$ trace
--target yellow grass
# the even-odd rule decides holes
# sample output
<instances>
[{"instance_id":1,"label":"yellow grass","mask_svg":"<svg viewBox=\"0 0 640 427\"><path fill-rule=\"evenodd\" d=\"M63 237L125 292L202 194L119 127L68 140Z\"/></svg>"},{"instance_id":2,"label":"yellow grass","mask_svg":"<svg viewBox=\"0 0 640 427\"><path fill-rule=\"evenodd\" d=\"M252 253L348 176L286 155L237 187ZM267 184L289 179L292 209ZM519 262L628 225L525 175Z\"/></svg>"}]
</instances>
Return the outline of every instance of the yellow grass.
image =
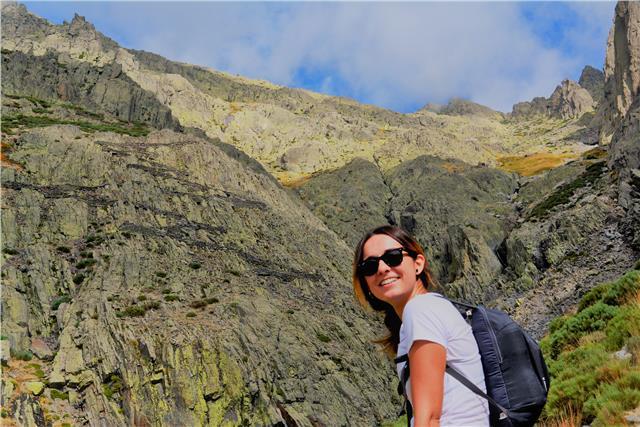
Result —
<instances>
[{"instance_id":1,"label":"yellow grass","mask_svg":"<svg viewBox=\"0 0 640 427\"><path fill-rule=\"evenodd\" d=\"M522 156L510 156L500 157L496 159L499 164L499 168L510 172L514 172L524 176L532 176L557 167L565 163L569 159L577 158L575 154L534 153Z\"/></svg>"}]
</instances>

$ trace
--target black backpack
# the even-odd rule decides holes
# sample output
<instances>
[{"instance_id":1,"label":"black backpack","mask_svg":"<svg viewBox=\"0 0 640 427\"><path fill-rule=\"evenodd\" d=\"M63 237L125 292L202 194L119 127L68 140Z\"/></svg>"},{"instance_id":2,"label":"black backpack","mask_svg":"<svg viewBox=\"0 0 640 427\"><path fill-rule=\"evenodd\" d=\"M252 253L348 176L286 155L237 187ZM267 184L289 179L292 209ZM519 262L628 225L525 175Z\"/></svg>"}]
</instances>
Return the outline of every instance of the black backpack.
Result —
<instances>
[{"instance_id":1,"label":"black backpack","mask_svg":"<svg viewBox=\"0 0 640 427\"><path fill-rule=\"evenodd\" d=\"M490 425L501 427L520 427L533 426L539 417L546 402L550 382L547 368L538 344L516 323L505 313L498 310L451 301L471 326L480 352L484 373L487 393L485 393L447 363L446 372L464 384L470 390L488 400L490 412ZM404 389L409 377L408 355L403 355L395 359L396 364L407 361L398 390L404 396L409 426L411 421L412 411Z\"/></svg>"}]
</instances>

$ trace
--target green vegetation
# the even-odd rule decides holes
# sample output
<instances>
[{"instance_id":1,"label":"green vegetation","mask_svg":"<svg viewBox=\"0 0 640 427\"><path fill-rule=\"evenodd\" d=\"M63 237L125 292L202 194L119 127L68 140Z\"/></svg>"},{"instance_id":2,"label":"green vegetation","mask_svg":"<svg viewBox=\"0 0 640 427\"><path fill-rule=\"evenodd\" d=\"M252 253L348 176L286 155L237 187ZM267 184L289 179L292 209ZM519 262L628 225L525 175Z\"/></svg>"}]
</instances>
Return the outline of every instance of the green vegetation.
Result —
<instances>
[{"instance_id":1,"label":"green vegetation","mask_svg":"<svg viewBox=\"0 0 640 427\"><path fill-rule=\"evenodd\" d=\"M32 360L33 356L33 355L30 351L26 350L18 350L10 349L10 356L14 358L19 360L28 361Z\"/></svg>"},{"instance_id":2,"label":"green vegetation","mask_svg":"<svg viewBox=\"0 0 640 427\"><path fill-rule=\"evenodd\" d=\"M4 408L0 410L0 417L5 418L6 418L10 415L9 414Z\"/></svg>"},{"instance_id":3,"label":"green vegetation","mask_svg":"<svg viewBox=\"0 0 640 427\"><path fill-rule=\"evenodd\" d=\"M82 251L81 253L80 251L80 256L83 258L94 258L93 253L90 251Z\"/></svg>"},{"instance_id":4,"label":"green vegetation","mask_svg":"<svg viewBox=\"0 0 640 427\"><path fill-rule=\"evenodd\" d=\"M103 389L104 396L111 400L115 394L120 392L123 388L122 379L118 375L112 374L103 382L102 390Z\"/></svg>"},{"instance_id":5,"label":"green vegetation","mask_svg":"<svg viewBox=\"0 0 640 427\"><path fill-rule=\"evenodd\" d=\"M4 340L8 340L8 337L4 335L0 335L0 341Z\"/></svg>"},{"instance_id":6,"label":"green vegetation","mask_svg":"<svg viewBox=\"0 0 640 427\"><path fill-rule=\"evenodd\" d=\"M76 264L76 268L81 269L85 269L85 268L93 266L97 261L95 259L91 258L85 258Z\"/></svg>"},{"instance_id":7,"label":"green vegetation","mask_svg":"<svg viewBox=\"0 0 640 427\"><path fill-rule=\"evenodd\" d=\"M202 308L210 304L216 303L219 302L218 298L214 297L208 297L210 298L206 298L194 301L190 303L190 307L195 308Z\"/></svg>"},{"instance_id":8,"label":"green vegetation","mask_svg":"<svg viewBox=\"0 0 640 427\"><path fill-rule=\"evenodd\" d=\"M145 315L146 311L144 307L136 305L133 305L128 307L123 310L116 312L116 316L119 317L141 317Z\"/></svg>"},{"instance_id":9,"label":"green vegetation","mask_svg":"<svg viewBox=\"0 0 640 427\"><path fill-rule=\"evenodd\" d=\"M529 215L528 219L538 218L541 219L546 217L554 207L568 203L577 190L591 184L595 183L603 173L606 165L604 161L589 165L586 169L586 171L573 181L560 187L543 201L534 207Z\"/></svg>"},{"instance_id":10,"label":"green vegetation","mask_svg":"<svg viewBox=\"0 0 640 427\"><path fill-rule=\"evenodd\" d=\"M615 282L601 285L593 289L582 298L576 314L555 319L550 326L550 334L540 342L551 373L551 387L544 415L546 421L552 424L568 420L575 425L590 424L594 426L619 425L624 424L623 413L640 405L640 285L640 271L632 270ZM623 349L622 356L613 356L613 353Z\"/></svg>"},{"instance_id":11,"label":"green vegetation","mask_svg":"<svg viewBox=\"0 0 640 427\"><path fill-rule=\"evenodd\" d=\"M39 106L43 108L47 108L51 107L51 103L48 101L33 97L33 96L24 95L10 94L3 94L3 96L12 99L25 99L29 101L33 104Z\"/></svg>"},{"instance_id":12,"label":"green vegetation","mask_svg":"<svg viewBox=\"0 0 640 427\"><path fill-rule=\"evenodd\" d=\"M331 341L331 338L326 335L323 334L318 332L316 335L319 340L324 343L327 343Z\"/></svg>"},{"instance_id":13,"label":"green vegetation","mask_svg":"<svg viewBox=\"0 0 640 427\"><path fill-rule=\"evenodd\" d=\"M2 249L2 252L9 255L14 255L18 254L18 251L14 249L5 247L5 248Z\"/></svg>"},{"instance_id":14,"label":"green vegetation","mask_svg":"<svg viewBox=\"0 0 640 427\"><path fill-rule=\"evenodd\" d=\"M63 246L59 246L55 249L58 251L62 253L70 254L71 250L69 247Z\"/></svg>"},{"instance_id":15,"label":"green vegetation","mask_svg":"<svg viewBox=\"0 0 640 427\"><path fill-rule=\"evenodd\" d=\"M72 280L76 285L78 285L82 283L84 281L85 277L83 273L79 273L75 275L74 276Z\"/></svg>"},{"instance_id":16,"label":"green vegetation","mask_svg":"<svg viewBox=\"0 0 640 427\"><path fill-rule=\"evenodd\" d=\"M174 301L179 300L179 297L177 295L173 294L169 294L164 296L164 300L170 302Z\"/></svg>"},{"instance_id":17,"label":"green vegetation","mask_svg":"<svg viewBox=\"0 0 640 427\"><path fill-rule=\"evenodd\" d=\"M189 312L185 315L187 316L185 317L192 318L197 316L195 312Z\"/></svg>"},{"instance_id":18,"label":"green vegetation","mask_svg":"<svg viewBox=\"0 0 640 427\"><path fill-rule=\"evenodd\" d=\"M160 302L156 301L150 301L142 305L138 305L134 304L128 307L123 310L116 312L116 316L120 318L125 317L141 317L145 315L148 310L154 310L160 308Z\"/></svg>"},{"instance_id":19,"label":"green vegetation","mask_svg":"<svg viewBox=\"0 0 640 427\"><path fill-rule=\"evenodd\" d=\"M165 278L167 277L167 273L160 271L159 271L155 273L156 276L160 278Z\"/></svg>"},{"instance_id":20,"label":"green vegetation","mask_svg":"<svg viewBox=\"0 0 640 427\"><path fill-rule=\"evenodd\" d=\"M57 297L52 301L51 306L51 310L56 311L54 310L58 310L59 306L64 303L68 303L72 300L70 296L66 294L64 294Z\"/></svg>"},{"instance_id":21,"label":"green vegetation","mask_svg":"<svg viewBox=\"0 0 640 427\"><path fill-rule=\"evenodd\" d=\"M145 125L138 123L134 123L130 128L121 124L109 123L95 123L84 121L63 119L40 115L7 114L2 116L1 129L3 133L9 134L13 134L14 129L21 127L31 128L44 127L55 125L73 125L78 126L81 130L89 133L100 132L111 132L120 134L124 134L135 137L145 136L149 134L149 130Z\"/></svg>"},{"instance_id":22,"label":"green vegetation","mask_svg":"<svg viewBox=\"0 0 640 427\"><path fill-rule=\"evenodd\" d=\"M195 269L199 269L201 268L201 264L198 262L191 262L189 265L189 267L195 270Z\"/></svg>"}]
</instances>

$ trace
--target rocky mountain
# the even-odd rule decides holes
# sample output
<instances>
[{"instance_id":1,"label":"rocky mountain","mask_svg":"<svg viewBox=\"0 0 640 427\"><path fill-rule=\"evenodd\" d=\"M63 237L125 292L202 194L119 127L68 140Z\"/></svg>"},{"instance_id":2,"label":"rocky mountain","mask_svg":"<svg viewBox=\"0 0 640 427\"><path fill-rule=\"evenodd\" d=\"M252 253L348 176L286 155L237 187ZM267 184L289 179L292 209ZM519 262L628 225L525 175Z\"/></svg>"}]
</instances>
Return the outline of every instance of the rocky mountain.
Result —
<instances>
[{"instance_id":1,"label":"rocky mountain","mask_svg":"<svg viewBox=\"0 0 640 427\"><path fill-rule=\"evenodd\" d=\"M634 264L640 254L640 102L638 82L640 11L638 3L619 3L610 36L601 102L598 97L599 73L585 67L579 84L565 80L550 97L516 105L509 116L465 100L453 100L445 107L428 106L413 114L401 114L343 99L233 76L203 67L173 62L151 53L122 48L81 17L54 26L15 3L2 4L2 364L2 417L17 425L268 425L291 426L377 425L394 418L398 408L393 367L370 341L381 333L380 320L356 307L350 288L352 248L363 232L380 223L398 223L422 241L444 293L473 302L482 302L508 310L537 338L545 334L551 319L572 309L581 296L598 284L617 278Z\"/></svg>"},{"instance_id":2,"label":"rocky mountain","mask_svg":"<svg viewBox=\"0 0 640 427\"><path fill-rule=\"evenodd\" d=\"M543 115L562 119L566 119L579 117L588 112L594 111L595 103L589 91L577 83L570 80L564 80L554 91L549 98L537 97L529 102L523 102L513 105L512 116L517 117Z\"/></svg>"},{"instance_id":3,"label":"rocky mountain","mask_svg":"<svg viewBox=\"0 0 640 427\"><path fill-rule=\"evenodd\" d=\"M600 103L604 96L604 74L602 71L587 65L581 73L578 83L581 87L587 90L596 103Z\"/></svg>"}]
</instances>

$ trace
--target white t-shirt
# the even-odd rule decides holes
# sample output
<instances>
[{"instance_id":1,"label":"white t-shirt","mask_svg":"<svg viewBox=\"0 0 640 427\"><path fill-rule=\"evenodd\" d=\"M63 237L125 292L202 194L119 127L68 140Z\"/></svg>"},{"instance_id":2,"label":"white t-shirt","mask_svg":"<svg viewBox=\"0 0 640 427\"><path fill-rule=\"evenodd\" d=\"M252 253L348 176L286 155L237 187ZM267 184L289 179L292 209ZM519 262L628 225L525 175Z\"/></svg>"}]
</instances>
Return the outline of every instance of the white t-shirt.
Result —
<instances>
[{"instance_id":1,"label":"white t-shirt","mask_svg":"<svg viewBox=\"0 0 640 427\"><path fill-rule=\"evenodd\" d=\"M454 306L446 299L435 293L428 293L413 297L404 308L397 356L408 354L414 341L423 340L438 343L446 349L446 362L461 373L482 390L486 391L483 371L478 348L470 327ZM467 426L489 426L489 410L487 400L476 395L456 379L445 373L444 380L444 392L440 425L460 427ZM406 387L408 398L412 402L410 377ZM400 377L406 361L397 365L398 374Z\"/></svg>"}]
</instances>

